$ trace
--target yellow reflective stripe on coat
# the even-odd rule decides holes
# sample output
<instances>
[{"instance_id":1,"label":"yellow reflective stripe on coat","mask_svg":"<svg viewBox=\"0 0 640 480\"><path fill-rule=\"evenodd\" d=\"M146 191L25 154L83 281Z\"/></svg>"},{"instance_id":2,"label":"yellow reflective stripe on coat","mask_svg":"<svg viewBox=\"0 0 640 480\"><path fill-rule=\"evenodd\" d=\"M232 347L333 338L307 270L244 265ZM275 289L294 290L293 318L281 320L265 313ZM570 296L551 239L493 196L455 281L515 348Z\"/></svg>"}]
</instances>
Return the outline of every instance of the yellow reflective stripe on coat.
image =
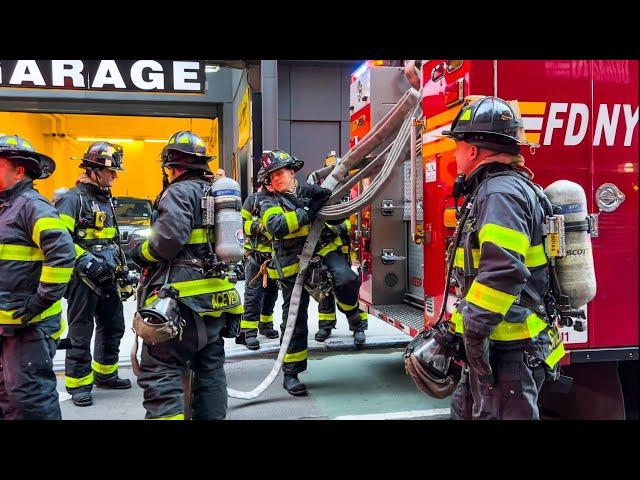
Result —
<instances>
[{"instance_id":1,"label":"yellow reflective stripe on coat","mask_svg":"<svg viewBox=\"0 0 640 480\"><path fill-rule=\"evenodd\" d=\"M144 258L148 261L153 262L158 262L158 259L157 259L150 253L149 248L149 241L145 240L142 245L141 248L141 253Z\"/></svg>"},{"instance_id":2,"label":"yellow reflective stripe on coat","mask_svg":"<svg viewBox=\"0 0 640 480\"><path fill-rule=\"evenodd\" d=\"M289 277L298 273L299 271L299 262L293 263L282 268L282 272L285 278ZM268 267L267 269L269 278L281 278L278 269L273 269Z\"/></svg>"},{"instance_id":3,"label":"yellow reflective stripe on coat","mask_svg":"<svg viewBox=\"0 0 640 480\"><path fill-rule=\"evenodd\" d=\"M62 305L61 300L59 300L53 304L53 305L31 319L27 324L32 324L40 322L50 317L62 313ZM22 325L21 317L16 318L12 318L13 313L18 309L14 309L12 310L0 310L0 325Z\"/></svg>"},{"instance_id":4,"label":"yellow reflective stripe on coat","mask_svg":"<svg viewBox=\"0 0 640 480\"><path fill-rule=\"evenodd\" d=\"M98 373L105 375L108 375L113 373L117 371L118 367L118 363L111 365L105 365L101 364L94 360L93 359L91 365L93 370Z\"/></svg>"},{"instance_id":5,"label":"yellow reflective stripe on coat","mask_svg":"<svg viewBox=\"0 0 640 480\"><path fill-rule=\"evenodd\" d=\"M61 213L60 215L60 219L67 229L72 233L74 232L76 222L75 218L72 217L68 215Z\"/></svg>"},{"instance_id":6,"label":"yellow reflective stripe on coat","mask_svg":"<svg viewBox=\"0 0 640 480\"><path fill-rule=\"evenodd\" d=\"M507 312L517 297L492 288L481 283L476 280L473 281L473 282L465 298L469 302L493 313L499 313L504 316Z\"/></svg>"},{"instance_id":7,"label":"yellow reflective stripe on coat","mask_svg":"<svg viewBox=\"0 0 640 480\"><path fill-rule=\"evenodd\" d=\"M64 317L61 317L61 321L59 330L51 334L51 338L55 339L53 340L58 340L64 333L67 327L67 323Z\"/></svg>"},{"instance_id":8,"label":"yellow reflective stripe on coat","mask_svg":"<svg viewBox=\"0 0 640 480\"><path fill-rule=\"evenodd\" d=\"M240 324L240 328L243 329L257 329L258 327L258 321L241 320Z\"/></svg>"},{"instance_id":9,"label":"yellow reflective stripe on coat","mask_svg":"<svg viewBox=\"0 0 640 480\"><path fill-rule=\"evenodd\" d=\"M66 232L67 228L63 222L58 218L45 217L37 220L34 225L33 230L32 238L35 243L40 247L40 239L41 233L47 230L62 230Z\"/></svg>"},{"instance_id":10,"label":"yellow reflective stripe on coat","mask_svg":"<svg viewBox=\"0 0 640 480\"><path fill-rule=\"evenodd\" d=\"M316 252L316 254L322 257L326 256L329 252L335 251L339 249L341 245L342 244L338 245L333 241L326 245Z\"/></svg>"},{"instance_id":11,"label":"yellow reflective stripe on coat","mask_svg":"<svg viewBox=\"0 0 640 480\"><path fill-rule=\"evenodd\" d=\"M183 413L172 416L162 417L149 418L145 418L145 420L185 420L184 414Z\"/></svg>"},{"instance_id":12,"label":"yellow reflective stripe on coat","mask_svg":"<svg viewBox=\"0 0 640 480\"><path fill-rule=\"evenodd\" d=\"M232 291L233 287L226 279L216 278L209 278L203 279L170 283L170 285L178 290L179 294L179 298L194 296L225 291ZM156 295L152 295L145 300L145 306L147 306L154 302L158 298Z\"/></svg>"},{"instance_id":13,"label":"yellow reflective stripe on coat","mask_svg":"<svg viewBox=\"0 0 640 480\"><path fill-rule=\"evenodd\" d=\"M106 227L102 229L86 228L86 235L82 240L105 239L110 239L116 236L116 227Z\"/></svg>"},{"instance_id":14,"label":"yellow reflective stripe on coat","mask_svg":"<svg viewBox=\"0 0 640 480\"><path fill-rule=\"evenodd\" d=\"M222 316L223 313L236 314L240 315L244 313L244 306L241 304L234 307L223 310L221 310L210 312L203 312L198 314L203 318L206 319L206 317L218 318Z\"/></svg>"},{"instance_id":15,"label":"yellow reflective stripe on coat","mask_svg":"<svg viewBox=\"0 0 640 480\"><path fill-rule=\"evenodd\" d=\"M323 320L330 321L336 320L336 316L335 312L333 313L319 313L319 320Z\"/></svg>"},{"instance_id":16,"label":"yellow reflective stripe on coat","mask_svg":"<svg viewBox=\"0 0 640 480\"><path fill-rule=\"evenodd\" d=\"M548 264L547 263L547 257L545 253L543 243L535 246L529 247L525 256L525 267L536 267Z\"/></svg>"},{"instance_id":17,"label":"yellow reflective stripe on coat","mask_svg":"<svg viewBox=\"0 0 640 480\"><path fill-rule=\"evenodd\" d=\"M15 261L40 261L44 260L44 253L38 248L22 245L4 244L0 244L0 260Z\"/></svg>"},{"instance_id":18,"label":"yellow reflective stripe on coat","mask_svg":"<svg viewBox=\"0 0 640 480\"><path fill-rule=\"evenodd\" d=\"M44 265L41 273L39 281L41 282L54 283L59 284L68 283L71 278L73 271L73 267L56 267L48 266Z\"/></svg>"},{"instance_id":19,"label":"yellow reflective stripe on coat","mask_svg":"<svg viewBox=\"0 0 640 480\"><path fill-rule=\"evenodd\" d=\"M302 226L292 233L288 234L283 237L285 239L295 238L304 236L308 236L310 229L309 225L304 225Z\"/></svg>"},{"instance_id":20,"label":"yellow reflective stripe on coat","mask_svg":"<svg viewBox=\"0 0 640 480\"><path fill-rule=\"evenodd\" d=\"M273 314L267 315L260 314L260 323L272 323L273 321Z\"/></svg>"},{"instance_id":21,"label":"yellow reflective stripe on coat","mask_svg":"<svg viewBox=\"0 0 640 480\"><path fill-rule=\"evenodd\" d=\"M284 210L279 206L275 206L267 209L263 215L262 220L264 225L267 225L268 220L271 216L280 214L284 214Z\"/></svg>"},{"instance_id":22,"label":"yellow reflective stripe on coat","mask_svg":"<svg viewBox=\"0 0 640 480\"><path fill-rule=\"evenodd\" d=\"M252 217L252 213L245 209L242 209L241 212L241 217L246 220L250 220Z\"/></svg>"},{"instance_id":23,"label":"yellow reflective stripe on coat","mask_svg":"<svg viewBox=\"0 0 640 480\"><path fill-rule=\"evenodd\" d=\"M525 322L521 323L514 323L505 321L501 321L494 330L489 337L491 340L500 341L513 341L533 338L539 335L548 325L544 320L534 313L526 318ZM464 334L464 323L461 313L454 309L451 316L451 321L454 328L454 333L459 334Z\"/></svg>"},{"instance_id":24,"label":"yellow reflective stripe on coat","mask_svg":"<svg viewBox=\"0 0 640 480\"><path fill-rule=\"evenodd\" d=\"M308 358L308 350L306 349L304 350L299 352L293 353L289 353L285 354L284 359L284 363L288 363L304 361Z\"/></svg>"},{"instance_id":25,"label":"yellow reflective stripe on coat","mask_svg":"<svg viewBox=\"0 0 640 480\"><path fill-rule=\"evenodd\" d=\"M94 380L94 375L92 371L91 373L84 377L80 378L76 378L65 376L65 386L70 389L77 388L84 386L91 385Z\"/></svg>"},{"instance_id":26,"label":"yellow reflective stripe on coat","mask_svg":"<svg viewBox=\"0 0 640 480\"><path fill-rule=\"evenodd\" d=\"M553 351L544 361L549 367L553 368L558 361L564 357L565 353L564 345L562 343L556 347Z\"/></svg>"},{"instance_id":27,"label":"yellow reflective stripe on coat","mask_svg":"<svg viewBox=\"0 0 640 480\"><path fill-rule=\"evenodd\" d=\"M289 211L291 212L286 212L284 216L287 224L288 230L291 233L299 229L299 224L296 213L295 211Z\"/></svg>"},{"instance_id":28,"label":"yellow reflective stripe on coat","mask_svg":"<svg viewBox=\"0 0 640 480\"><path fill-rule=\"evenodd\" d=\"M247 236L251 235L251 227L253 223L253 219L249 219L244 221L244 234Z\"/></svg>"},{"instance_id":29,"label":"yellow reflective stripe on coat","mask_svg":"<svg viewBox=\"0 0 640 480\"><path fill-rule=\"evenodd\" d=\"M354 305L350 305L343 303L336 298L337 305L344 311L351 311L358 307L358 303L357 301Z\"/></svg>"},{"instance_id":30,"label":"yellow reflective stripe on coat","mask_svg":"<svg viewBox=\"0 0 640 480\"><path fill-rule=\"evenodd\" d=\"M76 254L76 259L86 252L86 250L77 244L74 244L74 246Z\"/></svg>"},{"instance_id":31,"label":"yellow reflective stripe on coat","mask_svg":"<svg viewBox=\"0 0 640 480\"><path fill-rule=\"evenodd\" d=\"M464 248L459 246L456 250L454 261L454 266L459 268L464 269ZM472 249L473 263L473 268L479 268L480 254L480 249L476 249Z\"/></svg>"},{"instance_id":32,"label":"yellow reflective stripe on coat","mask_svg":"<svg viewBox=\"0 0 640 480\"><path fill-rule=\"evenodd\" d=\"M187 242L187 244L200 244L207 243L207 228L199 228L192 230L190 237Z\"/></svg>"},{"instance_id":33,"label":"yellow reflective stripe on coat","mask_svg":"<svg viewBox=\"0 0 640 480\"><path fill-rule=\"evenodd\" d=\"M480 246L482 249L482 244L488 241L502 247L519 253L523 256L525 256L530 244L529 238L523 233L516 230L495 224L487 223L480 229L479 236Z\"/></svg>"}]
</instances>

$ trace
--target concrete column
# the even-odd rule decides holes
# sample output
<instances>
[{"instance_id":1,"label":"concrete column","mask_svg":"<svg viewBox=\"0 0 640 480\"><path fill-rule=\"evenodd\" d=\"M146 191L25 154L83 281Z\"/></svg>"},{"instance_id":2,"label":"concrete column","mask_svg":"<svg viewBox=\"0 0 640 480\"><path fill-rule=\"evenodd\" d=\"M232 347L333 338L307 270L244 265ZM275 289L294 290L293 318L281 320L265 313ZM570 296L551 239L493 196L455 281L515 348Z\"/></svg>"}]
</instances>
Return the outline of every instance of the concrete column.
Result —
<instances>
[{"instance_id":1,"label":"concrete column","mask_svg":"<svg viewBox=\"0 0 640 480\"><path fill-rule=\"evenodd\" d=\"M261 82L262 104L262 146L263 150L272 150L278 148L278 85L277 60L261 60Z\"/></svg>"}]
</instances>

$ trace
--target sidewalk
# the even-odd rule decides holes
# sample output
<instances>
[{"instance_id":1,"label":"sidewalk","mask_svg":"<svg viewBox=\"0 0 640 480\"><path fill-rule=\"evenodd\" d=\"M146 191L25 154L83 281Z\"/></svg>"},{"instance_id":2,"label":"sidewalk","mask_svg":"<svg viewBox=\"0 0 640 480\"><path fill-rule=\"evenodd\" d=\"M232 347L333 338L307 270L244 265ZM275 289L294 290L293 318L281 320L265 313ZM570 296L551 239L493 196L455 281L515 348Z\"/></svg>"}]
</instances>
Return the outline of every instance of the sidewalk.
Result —
<instances>
[{"instance_id":1,"label":"sidewalk","mask_svg":"<svg viewBox=\"0 0 640 480\"><path fill-rule=\"evenodd\" d=\"M337 310L337 327L327 341L322 343L314 341L314 336L318 328L318 319L317 302L311 298L309 306L309 353L351 350L355 350L352 334L349 330L345 316ZM411 340L409 336L379 319L370 315L365 349L394 348L402 348ZM279 339L269 339L259 334L261 349L254 351L248 350L244 345L236 345L234 339L225 339L226 358L230 360L234 359L275 357L279 350ZM131 326L135 310L135 301L130 299L124 303L125 334L121 342L119 364L122 367L130 366L130 352L133 344L134 336ZM54 371L64 371L65 350L59 350L54 358ZM282 298L280 294L274 310L274 327L278 329L282 316ZM237 288L242 298L244 292L244 281L237 283ZM63 314L66 318L67 303L63 299Z\"/></svg>"}]
</instances>

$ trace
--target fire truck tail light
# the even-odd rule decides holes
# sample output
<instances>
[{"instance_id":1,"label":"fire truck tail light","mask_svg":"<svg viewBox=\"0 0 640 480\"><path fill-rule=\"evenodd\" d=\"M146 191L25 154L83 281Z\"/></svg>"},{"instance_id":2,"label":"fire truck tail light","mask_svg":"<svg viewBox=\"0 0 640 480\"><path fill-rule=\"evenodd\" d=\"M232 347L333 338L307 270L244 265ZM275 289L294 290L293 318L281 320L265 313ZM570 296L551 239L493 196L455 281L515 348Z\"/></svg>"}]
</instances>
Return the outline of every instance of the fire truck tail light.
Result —
<instances>
[{"instance_id":1,"label":"fire truck tail light","mask_svg":"<svg viewBox=\"0 0 640 480\"><path fill-rule=\"evenodd\" d=\"M444 209L444 223L445 227L451 228L455 228L457 226L456 209L452 207Z\"/></svg>"},{"instance_id":2,"label":"fire truck tail light","mask_svg":"<svg viewBox=\"0 0 640 480\"><path fill-rule=\"evenodd\" d=\"M385 61L383 60L370 60L370 66L383 66L385 65Z\"/></svg>"},{"instance_id":3,"label":"fire truck tail light","mask_svg":"<svg viewBox=\"0 0 640 480\"><path fill-rule=\"evenodd\" d=\"M449 107L458 103L462 102L464 99L464 78L460 78L455 82L446 86L445 91L444 101L446 106Z\"/></svg>"}]
</instances>

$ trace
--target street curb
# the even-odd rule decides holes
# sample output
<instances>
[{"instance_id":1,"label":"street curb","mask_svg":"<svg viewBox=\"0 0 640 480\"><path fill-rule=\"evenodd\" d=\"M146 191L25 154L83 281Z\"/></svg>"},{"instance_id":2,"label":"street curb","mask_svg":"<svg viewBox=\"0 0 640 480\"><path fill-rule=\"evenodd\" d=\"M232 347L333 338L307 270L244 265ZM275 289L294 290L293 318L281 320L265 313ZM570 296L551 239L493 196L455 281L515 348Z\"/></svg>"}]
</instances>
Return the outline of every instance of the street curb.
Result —
<instances>
[{"instance_id":1,"label":"street curb","mask_svg":"<svg viewBox=\"0 0 640 480\"><path fill-rule=\"evenodd\" d=\"M370 350L388 349L397 348L405 348L412 339L400 339L396 338L391 338L378 340L368 339L363 348L356 348L352 339L338 340L333 340L323 343L313 340L309 340L308 353L324 353L354 351L360 352ZM250 359L262 359L277 356L280 348L279 345L271 345L262 347L258 350L239 349L226 353L225 357L226 361L230 360L234 361ZM120 357L118 367L131 367L130 355L124 357ZM55 362L52 369L57 372L64 371L64 360Z\"/></svg>"}]
</instances>

